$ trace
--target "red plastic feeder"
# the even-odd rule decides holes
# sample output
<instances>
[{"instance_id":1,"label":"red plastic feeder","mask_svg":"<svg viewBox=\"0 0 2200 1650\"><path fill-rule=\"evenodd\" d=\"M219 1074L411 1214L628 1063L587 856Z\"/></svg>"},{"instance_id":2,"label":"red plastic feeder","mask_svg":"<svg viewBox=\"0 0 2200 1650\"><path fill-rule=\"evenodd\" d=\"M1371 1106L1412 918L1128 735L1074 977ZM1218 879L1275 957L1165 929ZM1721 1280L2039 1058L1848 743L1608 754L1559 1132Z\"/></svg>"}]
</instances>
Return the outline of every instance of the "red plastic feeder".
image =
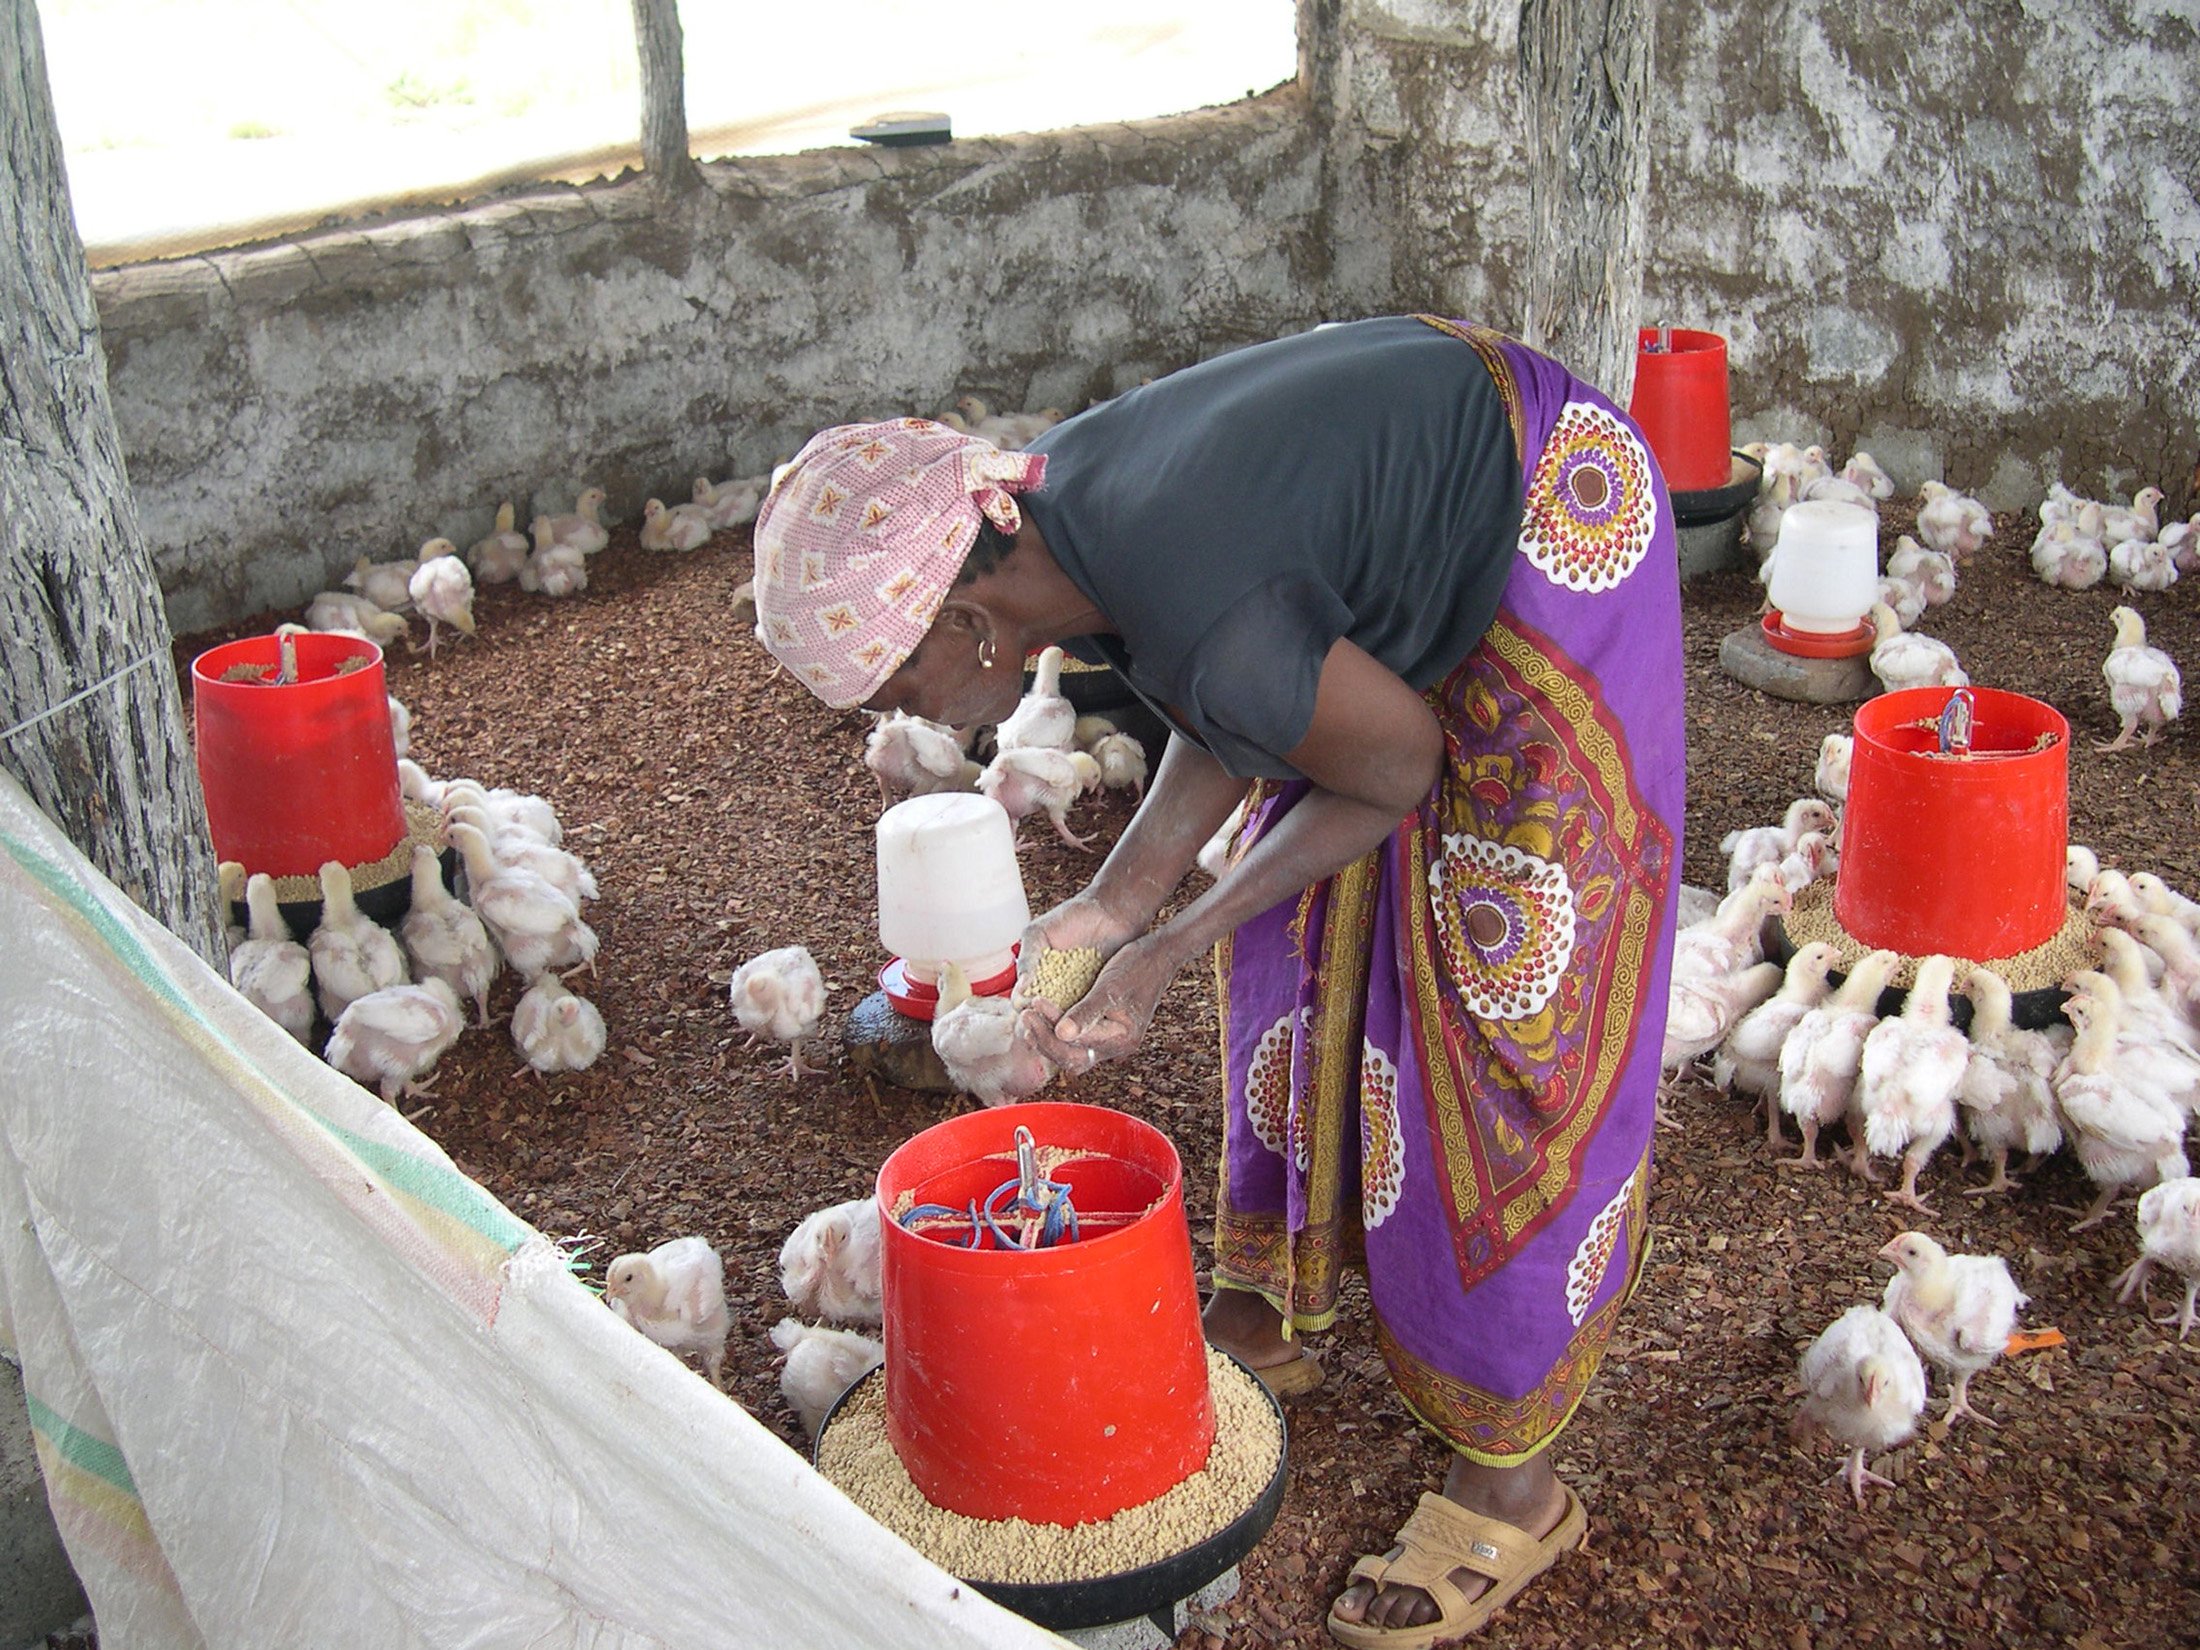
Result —
<instances>
[{"instance_id":1,"label":"red plastic feeder","mask_svg":"<svg viewBox=\"0 0 2200 1650\"><path fill-rule=\"evenodd\" d=\"M396 767L382 651L369 640L341 635L312 633L293 636L297 681L272 685L282 663L278 636L251 637L208 650L193 661L195 745L213 844L219 859L240 861L250 873L312 877L327 860L355 868L383 860L408 832ZM221 680L241 664L261 667L266 680ZM368 662L339 670L362 656Z\"/></svg>"},{"instance_id":2,"label":"red plastic feeder","mask_svg":"<svg viewBox=\"0 0 2200 1650\"><path fill-rule=\"evenodd\" d=\"M1643 432L1670 491L1677 493L1705 491L1725 486L1732 477L1731 431L1726 340L1719 334L1683 328L1644 328L1638 332L1638 351L1629 414Z\"/></svg>"},{"instance_id":3,"label":"red plastic feeder","mask_svg":"<svg viewBox=\"0 0 2200 1650\"><path fill-rule=\"evenodd\" d=\"M887 1436L915 1484L932 1503L966 1516L1070 1525L1107 1518L1170 1490L1206 1464L1216 1429L1176 1150L1159 1130L1110 1108L1064 1103L1033 1103L981 1110L929 1128L893 1153L880 1170ZM963 1209L1017 1176L1015 1134L1029 1128L1049 1179L1070 1184L1080 1236L1049 1248L1006 1250L986 1231L977 1249L945 1220L904 1228L893 1215L898 1201Z\"/></svg>"},{"instance_id":4,"label":"red plastic feeder","mask_svg":"<svg viewBox=\"0 0 2200 1650\"><path fill-rule=\"evenodd\" d=\"M1974 687L1969 755L1942 755L1938 723L1956 690L1931 686L1888 693L1867 702L1855 713L1852 763L1834 904L1841 927L1864 944L1912 955L1946 954L1980 960L2008 957L2048 942L2069 918L2065 876L2068 820L2068 723L2051 705L2016 693Z\"/></svg>"}]
</instances>

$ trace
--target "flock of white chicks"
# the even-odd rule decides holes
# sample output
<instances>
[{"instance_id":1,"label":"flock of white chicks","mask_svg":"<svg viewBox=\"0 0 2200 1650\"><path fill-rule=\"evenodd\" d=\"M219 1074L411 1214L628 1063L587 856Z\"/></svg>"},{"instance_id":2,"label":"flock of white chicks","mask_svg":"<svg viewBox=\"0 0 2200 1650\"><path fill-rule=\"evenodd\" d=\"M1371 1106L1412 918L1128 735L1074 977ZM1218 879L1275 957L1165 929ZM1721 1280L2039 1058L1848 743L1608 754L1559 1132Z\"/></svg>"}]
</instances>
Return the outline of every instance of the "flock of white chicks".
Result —
<instances>
[{"instance_id":1,"label":"flock of white chicks","mask_svg":"<svg viewBox=\"0 0 2200 1650\"><path fill-rule=\"evenodd\" d=\"M307 629L358 634L385 646L408 634L413 613L429 620L428 651L433 658L442 625L474 635L473 599L477 585L517 581L523 590L553 598L575 595L587 589L587 560L609 546L609 531L600 518L606 492L593 486L582 491L572 513L539 515L530 522L531 536L515 531L513 506L507 501L498 505L495 529L461 555L453 541L439 537L424 542L417 557L378 563L361 556L344 579L345 590L317 593L303 615ZM714 483L697 476L692 501L668 507L654 497L646 501L638 538L642 550L681 553L703 547L717 531L753 522L769 484L768 476Z\"/></svg>"},{"instance_id":2,"label":"flock of white chicks","mask_svg":"<svg viewBox=\"0 0 2200 1650\"><path fill-rule=\"evenodd\" d=\"M793 1312L773 1327L769 1339L786 1356L780 1384L783 1397L812 1438L840 1393L884 1360L882 1341L861 1331L882 1326L881 1237L875 1200L864 1198L830 1206L806 1217L783 1243L779 1258L781 1285ZM731 1319L725 1296L723 1260L705 1239L685 1235L642 1253L621 1254L607 1268L605 1300L611 1310L655 1343L678 1355L700 1354L711 1383L720 1386Z\"/></svg>"},{"instance_id":3,"label":"flock of white chicks","mask_svg":"<svg viewBox=\"0 0 2200 1650\"><path fill-rule=\"evenodd\" d=\"M604 1050L606 1030L599 1010L567 988L559 970L593 967L598 938L580 914L599 889L586 863L563 848L563 828L547 800L462 779L438 782L402 754L398 763L402 793L439 810L447 839L462 857L464 899L445 886L438 854L428 843L416 844L412 859L410 905L395 934L357 908L350 871L335 860L321 866L322 916L305 943L297 942L283 917L272 879L231 862L222 867L224 899L246 903L249 923L229 935L232 986L310 1048L317 1015L331 1026L323 1057L344 1074L377 1087L385 1101L433 1094L426 1078L468 1024L461 1003L472 1000L480 1026L489 1026L488 992L507 963L529 982L512 1013L512 1036L529 1069L545 1074L588 1067ZM389 702L398 749L409 749L411 715L394 696Z\"/></svg>"},{"instance_id":4,"label":"flock of white chicks","mask_svg":"<svg viewBox=\"0 0 2200 1650\"><path fill-rule=\"evenodd\" d=\"M1888 555L1870 620L1876 635L1869 666L1883 689L1967 685L1970 679L1948 644L1910 630L1928 610L1945 605L1956 593L1958 570L1993 536L1993 517L1979 501L1929 480L1920 488L1915 536L1901 535ZM2044 582L2066 588L2085 589L2111 574L2126 592L2163 590L2200 562L2200 512L2189 521L2159 522L2160 488L2143 487L2129 506L2083 499L2057 481L2042 504L2031 564ZM1760 555L1759 581L1768 582L1786 508L1807 500L1835 500L1878 512L1879 502L1894 496L1894 483L1870 454L1859 451L1837 472L1821 447L1758 442L1744 449L1762 465L1758 496L1748 515L1748 536ZM2102 668L2121 732L2104 750L2124 749L2136 738L2149 745L2181 711L2181 674L2166 652L2149 645L2143 617L2127 606L2114 610L2115 640Z\"/></svg>"}]
</instances>

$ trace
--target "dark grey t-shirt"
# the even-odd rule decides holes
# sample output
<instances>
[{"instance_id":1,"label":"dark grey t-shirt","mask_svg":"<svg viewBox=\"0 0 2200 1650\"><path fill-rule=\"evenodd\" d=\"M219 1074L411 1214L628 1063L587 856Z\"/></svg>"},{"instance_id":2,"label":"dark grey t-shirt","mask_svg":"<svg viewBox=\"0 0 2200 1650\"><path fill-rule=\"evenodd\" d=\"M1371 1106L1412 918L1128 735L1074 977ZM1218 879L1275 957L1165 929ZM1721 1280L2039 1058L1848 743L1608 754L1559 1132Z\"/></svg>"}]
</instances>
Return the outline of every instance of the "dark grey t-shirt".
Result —
<instances>
[{"instance_id":1,"label":"dark grey t-shirt","mask_svg":"<svg viewBox=\"0 0 2200 1650\"><path fill-rule=\"evenodd\" d=\"M1524 503L1520 461L1496 385L1472 347L1403 316L1336 325L1241 350L1175 373L1063 421L1031 445L1049 458L1044 486L1022 498L1061 567L1121 632L1079 640L1071 651L1115 666L1137 692L1239 776L1298 777L1285 758L1310 728L1320 667L1335 640L1347 637L1418 690L1437 682L1471 650L1491 621L1510 571Z\"/></svg>"}]
</instances>

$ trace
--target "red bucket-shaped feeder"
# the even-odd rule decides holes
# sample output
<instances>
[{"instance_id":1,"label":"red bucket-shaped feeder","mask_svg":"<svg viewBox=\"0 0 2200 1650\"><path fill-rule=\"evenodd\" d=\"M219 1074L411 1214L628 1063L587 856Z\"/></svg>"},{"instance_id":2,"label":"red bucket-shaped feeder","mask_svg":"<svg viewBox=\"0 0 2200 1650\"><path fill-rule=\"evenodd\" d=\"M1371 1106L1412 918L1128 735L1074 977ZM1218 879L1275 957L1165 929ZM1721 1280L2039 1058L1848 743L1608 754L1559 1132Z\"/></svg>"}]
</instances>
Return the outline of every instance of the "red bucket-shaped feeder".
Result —
<instances>
[{"instance_id":1,"label":"red bucket-shaped feeder","mask_svg":"<svg viewBox=\"0 0 2200 1650\"><path fill-rule=\"evenodd\" d=\"M1086 1104L1036 1103L986 1109L929 1128L888 1157L877 1179L881 1211L887 1436L913 1482L932 1503L968 1517L1066 1524L1103 1520L1170 1490L1206 1464L1216 1429L1176 1152L1165 1134L1120 1112ZM1047 1178L1069 1186L1080 1235L1051 1247L1005 1249L980 1221L978 1247L966 1247L972 1227L934 1218L906 1228L896 1214L927 1205L958 1211L989 1198L1017 1174L1016 1132L1028 1128Z\"/></svg>"},{"instance_id":2,"label":"red bucket-shaped feeder","mask_svg":"<svg viewBox=\"0 0 2200 1650\"><path fill-rule=\"evenodd\" d=\"M2048 942L2069 918L2065 874L2068 819L2068 723L2051 705L2017 693L1973 687L1968 755L1942 754L1941 720L1957 690L1937 686L1887 693L1867 702L1855 713L1852 763L1834 905L1841 928L1866 945L1916 955L1945 954L1979 960L2006 958Z\"/></svg>"},{"instance_id":3,"label":"red bucket-shaped feeder","mask_svg":"<svg viewBox=\"0 0 2200 1650\"><path fill-rule=\"evenodd\" d=\"M1638 332L1638 351L1629 414L1643 432L1671 493L1691 493L1726 487L1733 475L1727 348L1721 334L1682 328L1643 328Z\"/></svg>"},{"instance_id":4,"label":"red bucket-shaped feeder","mask_svg":"<svg viewBox=\"0 0 2200 1650\"><path fill-rule=\"evenodd\" d=\"M209 650L193 660L195 745L213 844L219 859L240 861L250 873L312 877L330 859L354 868L383 860L408 832L398 778L381 649L360 637L313 633L293 636L297 680L276 686L281 665L280 637L250 637ZM243 667L257 667L263 679L234 679Z\"/></svg>"}]
</instances>

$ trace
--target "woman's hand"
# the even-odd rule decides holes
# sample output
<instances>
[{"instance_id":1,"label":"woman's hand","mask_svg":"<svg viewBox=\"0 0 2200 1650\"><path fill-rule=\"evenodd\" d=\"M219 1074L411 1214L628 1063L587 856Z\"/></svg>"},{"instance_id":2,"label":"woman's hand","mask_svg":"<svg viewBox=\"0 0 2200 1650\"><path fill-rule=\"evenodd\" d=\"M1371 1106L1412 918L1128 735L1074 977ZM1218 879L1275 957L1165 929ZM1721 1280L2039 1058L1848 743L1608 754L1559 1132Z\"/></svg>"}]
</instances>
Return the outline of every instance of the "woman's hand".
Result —
<instances>
[{"instance_id":1,"label":"woman's hand","mask_svg":"<svg viewBox=\"0 0 2200 1650\"><path fill-rule=\"evenodd\" d=\"M1080 1075L1101 1061L1121 1058L1133 1052L1143 1038L1161 999L1181 965L1180 955L1165 941L1147 934L1117 948L1082 1001L1065 1010L1040 1000L1024 1011L1022 1028L1027 1039L1071 1076Z\"/></svg>"},{"instance_id":2,"label":"woman's hand","mask_svg":"<svg viewBox=\"0 0 2200 1650\"><path fill-rule=\"evenodd\" d=\"M1040 958L1047 951L1097 950L1104 962L1140 933L1145 925L1136 915L1119 910L1092 886L1034 920L1023 933L1015 992L1018 1002L1038 1001L1036 975ZM1057 1012L1072 1005L1059 1003L1052 1005Z\"/></svg>"}]
</instances>

